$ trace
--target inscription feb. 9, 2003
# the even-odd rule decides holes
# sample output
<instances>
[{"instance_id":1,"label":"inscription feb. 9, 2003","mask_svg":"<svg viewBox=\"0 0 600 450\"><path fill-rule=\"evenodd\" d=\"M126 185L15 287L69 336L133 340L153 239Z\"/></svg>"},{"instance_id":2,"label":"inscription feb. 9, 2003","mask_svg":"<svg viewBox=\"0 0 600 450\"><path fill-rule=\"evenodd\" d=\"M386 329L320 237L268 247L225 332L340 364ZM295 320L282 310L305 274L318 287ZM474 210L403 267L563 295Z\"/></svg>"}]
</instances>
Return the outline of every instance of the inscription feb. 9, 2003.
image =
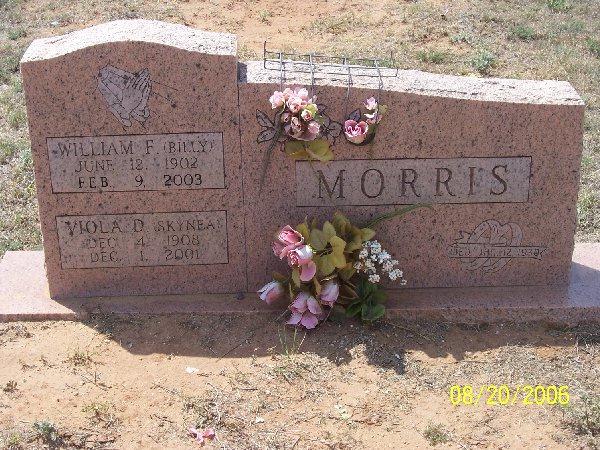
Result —
<instances>
[{"instance_id":1,"label":"inscription feb. 9, 2003","mask_svg":"<svg viewBox=\"0 0 600 450\"><path fill-rule=\"evenodd\" d=\"M461 158L343 160L335 160L325 164L302 161L296 162L296 190L297 206L364 205L406 204L421 203L482 203L527 202L531 172L531 157L469 157Z\"/></svg>"},{"instance_id":2,"label":"inscription feb. 9, 2003","mask_svg":"<svg viewBox=\"0 0 600 450\"><path fill-rule=\"evenodd\" d=\"M90 192L149 191L163 190L225 188L224 154L222 133L181 133L177 134L125 135L86 137L55 137L47 139L48 153L53 193Z\"/></svg>"}]
</instances>

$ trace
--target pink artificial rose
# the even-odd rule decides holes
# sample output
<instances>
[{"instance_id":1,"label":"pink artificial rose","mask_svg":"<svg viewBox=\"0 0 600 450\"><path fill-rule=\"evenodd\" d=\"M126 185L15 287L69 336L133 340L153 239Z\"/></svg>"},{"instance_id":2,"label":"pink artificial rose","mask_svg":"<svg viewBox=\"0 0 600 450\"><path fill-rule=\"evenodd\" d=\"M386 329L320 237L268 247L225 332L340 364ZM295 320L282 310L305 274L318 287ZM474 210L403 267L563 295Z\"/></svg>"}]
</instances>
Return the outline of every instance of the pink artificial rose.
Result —
<instances>
[{"instance_id":1,"label":"pink artificial rose","mask_svg":"<svg viewBox=\"0 0 600 450\"><path fill-rule=\"evenodd\" d=\"M309 122L307 128L308 138L309 136L311 138L306 140L313 140L316 138L320 131L320 124L317 122L313 120L313 121Z\"/></svg>"},{"instance_id":2,"label":"pink artificial rose","mask_svg":"<svg viewBox=\"0 0 600 450\"><path fill-rule=\"evenodd\" d=\"M269 100L272 106L272 109L276 109L279 108L284 105L285 101L285 98L283 93L279 91L275 91Z\"/></svg>"},{"instance_id":3,"label":"pink artificial rose","mask_svg":"<svg viewBox=\"0 0 600 450\"><path fill-rule=\"evenodd\" d=\"M281 119L281 123L285 124L289 123L292 117L293 117L291 113L287 112L284 112L281 116L280 121Z\"/></svg>"},{"instance_id":4,"label":"pink artificial rose","mask_svg":"<svg viewBox=\"0 0 600 450\"><path fill-rule=\"evenodd\" d=\"M346 137L349 141L355 144L360 144L366 139L368 130L368 124L363 121L357 122L353 120L346 120L344 124L344 129Z\"/></svg>"},{"instance_id":5,"label":"pink artificial rose","mask_svg":"<svg viewBox=\"0 0 600 450\"><path fill-rule=\"evenodd\" d=\"M366 109L372 111L376 110L378 106L378 102L377 101L374 97L371 97L365 101L364 105Z\"/></svg>"},{"instance_id":6,"label":"pink artificial rose","mask_svg":"<svg viewBox=\"0 0 600 450\"><path fill-rule=\"evenodd\" d=\"M269 305L276 301L283 296L284 292L284 288L282 283L275 281L271 281L260 289L258 293L261 299L261 300L265 301Z\"/></svg>"},{"instance_id":7,"label":"pink artificial rose","mask_svg":"<svg viewBox=\"0 0 600 450\"><path fill-rule=\"evenodd\" d=\"M283 94L286 101L294 94L294 92L293 90L289 88L285 88L282 93Z\"/></svg>"},{"instance_id":8,"label":"pink artificial rose","mask_svg":"<svg viewBox=\"0 0 600 450\"><path fill-rule=\"evenodd\" d=\"M334 281L327 281L322 287L320 295L320 299L322 303L330 307L333 307L333 305L336 301L339 295L339 284Z\"/></svg>"},{"instance_id":9,"label":"pink artificial rose","mask_svg":"<svg viewBox=\"0 0 600 450\"><path fill-rule=\"evenodd\" d=\"M300 268L300 280L304 282L310 281L316 275L316 265L312 259L314 254L312 248L308 245L303 245L289 251L287 255L289 266L296 266Z\"/></svg>"},{"instance_id":10,"label":"pink artificial rose","mask_svg":"<svg viewBox=\"0 0 600 450\"><path fill-rule=\"evenodd\" d=\"M376 111L371 114L365 114L367 124L370 125L378 124L381 120L382 117L380 113Z\"/></svg>"},{"instance_id":11,"label":"pink artificial rose","mask_svg":"<svg viewBox=\"0 0 600 450\"><path fill-rule=\"evenodd\" d=\"M298 87L294 89L294 94L304 101L308 101L309 95L308 91L306 88L302 88Z\"/></svg>"},{"instance_id":12,"label":"pink artificial rose","mask_svg":"<svg viewBox=\"0 0 600 450\"><path fill-rule=\"evenodd\" d=\"M323 317L323 311L321 306L315 298L308 293L303 291L298 294L291 305L289 307L292 313L291 317L287 322L287 324L294 325L301 325L309 329L315 328L319 321L319 319Z\"/></svg>"},{"instance_id":13,"label":"pink artificial rose","mask_svg":"<svg viewBox=\"0 0 600 450\"><path fill-rule=\"evenodd\" d=\"M298 231L294 230L291 226L287 225L279 231L277 235L276 240L273 244L272 248L275 255L282 259L293 249L300 246L304 243L304 239L302 235Z\"/></svg>"},{"instance_id":14,"label":"pink artificial rose","mask_svg":"<svg viewBox=\"0 0 600 450\"><path fill-rule=\"evenodd\" d=\"M309 109L305 109L301 111L301 116L304 121L309 122L313 119L313 116L310 110Z\"/></svg>"},{"instance_id":15,"label":"pink artificial rose","mask_svg":"<svg viewBox=\"0 0 600 450\"><path fill-rule=\"evenodd\" d=\"M287 101L287 105L290 110L291 113L296 114L300 112L307 104L306 100L302 99L300 96L293 94Z\"/></svg>"}]
</instances>

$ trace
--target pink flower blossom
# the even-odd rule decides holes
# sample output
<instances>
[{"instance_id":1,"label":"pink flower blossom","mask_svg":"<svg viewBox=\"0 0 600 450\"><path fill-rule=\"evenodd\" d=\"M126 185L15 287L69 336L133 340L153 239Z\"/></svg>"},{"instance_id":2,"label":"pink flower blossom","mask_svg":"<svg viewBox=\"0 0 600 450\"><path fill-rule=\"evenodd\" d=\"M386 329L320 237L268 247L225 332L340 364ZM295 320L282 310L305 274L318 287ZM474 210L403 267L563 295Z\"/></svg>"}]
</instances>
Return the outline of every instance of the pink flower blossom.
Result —
<instances>
[{"instance_id":1,"label":"pink flower blossom","mask_svg":"<svg viewBox=\"0 0 600 450\"><path fill-rule=\"evenodd\" d=\"M275 255L282 259L293 249L300 246L304 243L304 238L299 232L294 230L291 226L287 225L279 231L277 235L276 240L273 244L272 248Z\"/></svg>"},{"instance_id":2,"label":"pink flower blossom","mask_svg":"<svg viewBox=\"0 0 600 450\"><path fill-rule=\"evenodd\" d=\"M321 302L329 307L333 307L333 305L336 301L339 295L339 284L335 281L327 281L323 286L319 297Z\"/></svg>"},{"instance_id":3,"label":"pink flower blossom","mask_svg":"<svg viewBox=\"0 0 600 450\"><path fill-rule=\"evenodd\" d=\"M310 110L305 108L305 109L302 110L301 115L301 116L304 121L309 122L313 119L313 116Z\"/></svg>"},{"instance_id":4,"label":"pink flower blossom","mask_svg":"<svg viewBox=\"0 0 600 450\"><path fill-rule=\"evenodd\" d=\"M380 122L382 118L382 115L377 111L376 111L371 114L365 114L367 124L372 125L376 124Z\"/></svg>"},{"instance_id":5,"label":"pink flower blossom","mask_svg":"<svg viewBox=\"0 0 600 450\"><path fill-rule=\"evenodd\" d=\"M314 254L312 248L308 245L303 245L289 251L287 255L288 259L288 264L291 266L295 266L300 268L300 280L304 282L310 281L316 275L316 265L312 259Z\"/></svg>"},{"instance_id":6,"label":"pink flower blossom","mask_svg":"<svg viewBox=\"0 0 600 450\"><path fill-rule=\"evenodd\" d=\"M206 440L213 440L216 436L215 430L212 428L207 428L204 430L199 430L191 426L188 430L189 436L194 437L199 444L204 444Z\"/></svg>"},{"instance_id":7,"label":"pink flower blossom","mask_svg":"<svg viewBox=\"0 0 600 450\"><path fill-rule=\"evenodd\" d=\"M357 122L353 120L346 120L344 124L344 129L346 137L349 141L355 144L360 144L366 139L368 130L368 124L363 121Z\"/></svg>"},{"instance_id":8,"label":"pink flower blossom","mask_svg":"<svg viewBox=\"0 0 600 450\"><path fill-rule=\"evenodd\" d=\"M305 88L296 87L294 90L294 94L304 101L308 101L309 95L308 90Z\"/></svg>"},{"instance_id":9,"label":"pink flower blossom","mask_svg":"<svg viewBox=\"0 0 600 450\"><path fill-rule=\"evenodd\" d=\"M281 123L285 124L289 123L292 117L292 114L288 112L284 112L281 116L280 121L281 119Z\"/></svg>"},{"instance_id":10,"label":"pink flower blossom","mask_svg":"<svg viewBox=\"0 0 600 450\"><path fill-rule=\"evenodd\" d=\"M315 136L310 140L312 140L317 137L320 131L320 124L314 120L308 123L307 131L310 135Z\"/></svg>"},{"instance_id":11,"label":"pink flower blossom","mask_svg":"<svg viewBox=\"0 0 600 450\"><path fill-rule=\"evenodd\" d=\"M261 299L261 300L265 301L269 305L276 301L283 296L284 292L284 288L282 283L275 281L271 281L260 289L258 293Z\"/></svg>"},{"instance_id":12,"label":"pink flower blossom","mask_svg":"<svg viewBox=\"0 0 600 450\"><path fill-rule=\"evenodd\" d=\"M285 88L282 93L283 94L286 101L294 94L294 92L293 90L289 88Z\"/></svg>"},{"instance_id":13,"label":"pink flower blossom","mask_svg":"<svg viewBox=\"0 0 600 450\"><path fill-rule=\"evenodd\" d=\"M377 100L373 97L370 97L365 101L364 105L367 110L374 111L378 108L378 104Z\"/></svg>"},{"instance_id":14,"label":"pink flower blossom","mask_svg":"<svg viewBox=\"0 0 600 450\"><path fill-rule=\"evenodd\" d=\"M300 112L307 104L307 101L303 99L299 96L293 93L287 101L287 105L291 113L296 114Z\"/></svg>"},{"instance_id":15,"label":"pink flower blossom","mask_svg":"<svg viewBox=\"0 0 600 450\"><path fill-rule=\"evenodd\" d=\"M309 329L315 328L319 321L319 319L323 317L323 309L316 299L307 292L301 291L296 297L293 302L289 307L292 313L291 317L287 322L287 324L294 325L301 325Z\"/></svg>"},{"instance_id":16,"label":"pink flower blossom","mask_svg":"<svg viewBox=\"0 0 600 450\"><path fill-rule=\"evenodd\" d=\"M281 107L283 106L285 102L285 98L283 93L279 91L275 91L269 100L272 106L272 109L276 109Z\"/></svg>"}]
</instances>

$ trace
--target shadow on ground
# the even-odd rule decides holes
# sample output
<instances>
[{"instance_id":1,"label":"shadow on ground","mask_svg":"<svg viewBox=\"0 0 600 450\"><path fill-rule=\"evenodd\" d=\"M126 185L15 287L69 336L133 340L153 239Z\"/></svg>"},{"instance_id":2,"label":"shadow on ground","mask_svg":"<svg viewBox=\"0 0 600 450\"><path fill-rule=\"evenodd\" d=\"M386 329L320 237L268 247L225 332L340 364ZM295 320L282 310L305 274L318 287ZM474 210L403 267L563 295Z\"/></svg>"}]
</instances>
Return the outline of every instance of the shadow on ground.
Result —
<instances>
[{"instance_id":1,"label":"shadow on ground","mask_svg":"<svg viewBox=\"0 0 600 450\"><path fill-rule=\"evenodd\" d=\"M118 343L129 352L140 355L155 354L212 357L216 359L258 357L273 354L287 354L301 352L310 352L325 358L337 365L348 364L352 359L352 350L363 345L368 364L385 369L394 369L399 375L405 372L406 353L417 351L425 353L429 358L460 361L469 358L470 353L514 345L527 347L562 346L572 346L578 340L600 341L600 327L594 324L584 325L571 329L559 329L539 323L509 324L460 325L435 322L408 322L400 320L388 320L369 326L353 321L346 321L342 323L324 323L318 329L306 332L284 325L283 320L272 314L258 315L227 315L213 316L192 315L128 317L111 315L95 315L84 323Z\"/></svg>"}]
</instances>

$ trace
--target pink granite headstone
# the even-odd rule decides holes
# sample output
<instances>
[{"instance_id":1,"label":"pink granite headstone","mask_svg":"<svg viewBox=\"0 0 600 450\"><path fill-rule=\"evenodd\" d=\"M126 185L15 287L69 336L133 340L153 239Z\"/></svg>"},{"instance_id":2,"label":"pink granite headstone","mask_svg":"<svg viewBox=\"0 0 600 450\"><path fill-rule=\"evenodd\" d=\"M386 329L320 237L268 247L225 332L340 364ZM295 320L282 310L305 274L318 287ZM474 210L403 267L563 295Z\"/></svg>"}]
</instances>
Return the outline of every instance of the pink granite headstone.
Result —
<instances>
[{"instance_id":1,"label":"pink granite headstone","mask_svg":"<svg viewBox=\"0 0 600 450\"><path fill-rule=\"evenodd\" d=\"M22 69L34 159L47 273L51 295L56 298L83 296L234 292L259 289L283 264L272 255L270 241L280 226L299 223L307 216L325 219L338 209L358 224L411 203L427 203L433 206L384 223L377 228L379 241L401 264L410 287L560 285L568 282L573 246L582 141L583 101L568 82L468 78L383 69L381 81L372 69L353 69L350 79L345 68L334 75L318 64L308 71L292 64L270 67L261 62L238 64L234 36L152 21L136 20L111 22L62 36L34 41L23 57ZM327 164L292 160L276 147L265 180L260 181L263 156L270 143L263 139L274 118L268 99L275 89L298 85L309 87L324 107L326 135L333 145L335 160ZM370 95L389 107L372 144L356 147L345 140L340 124Z\"/></svg>"},{"instance_id":2,"label":"pink granite headstone","mask_svg":"<svg viewBox=\"0 0 600 450\"><path fill-rule=\"evenodd\" d=\"M583 101L568 82L471 78L382 69L382 90L376 69L352 69L347 102L349 78L345 67L337 73L330 67L309 67L291 63L282 65L263 61L244 64L240 86L241 127L248 252L253 262L248 273L249 289L255 289L271 278L271 271L284 269L267 244L280 226L300 223L307 216L325 220L337 209L359 224L409 204L426 202L434 209L420 209L403 218L385 222L377 227L377 237L388 251L399 260L410 287L444 287L567 284L573 249L582 140ZM300 85L310 88L325 108L325 127L336 159L328 164L293 161L277 148L273 154L261 193L259 180L263 155L270 142L258 142L274 115L268 100L273 91ZM347 142L339 125L370 96L379 97L379 102L389 107L372 144L358 147ZM312 76L316 81L312 90Z\"/></svg>"},{"instance_id":3,"label":"pink granite headstone","mask_svg":"<svg viewBox=\"0 0 600 450\"><path fill-rule=\"evenodd\" d=\"M54 298L133 294L165 294L210 292L235 292L246 289L246 270L238 124L236 39L233 35L203 32L183 26L153 21L137 20L106 23L62 36L35 40L24 54L21 67L26 98L50 293Z\"/></svg>"}]
</instances>

